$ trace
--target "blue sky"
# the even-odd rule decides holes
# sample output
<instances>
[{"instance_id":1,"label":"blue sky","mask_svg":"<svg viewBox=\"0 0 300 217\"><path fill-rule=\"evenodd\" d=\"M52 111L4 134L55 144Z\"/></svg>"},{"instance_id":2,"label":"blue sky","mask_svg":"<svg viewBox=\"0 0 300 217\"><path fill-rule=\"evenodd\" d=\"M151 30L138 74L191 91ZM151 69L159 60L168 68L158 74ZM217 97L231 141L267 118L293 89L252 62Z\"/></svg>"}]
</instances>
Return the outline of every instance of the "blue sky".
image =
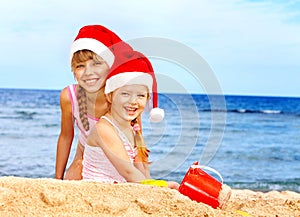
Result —
<instances>
[{"instance_id":1,"label":"blue sky","mask_svg":"<svg viewBox=\"0 0 300 217\"><path fill-rule=\"evenodd\" d=\"M101 24L116 32L124 40L130 40L143 37L160 37L176 41L192 49L200 55L211 68L224 94L281 96L293 96L300 97L300 1L278 0L269 1L221 0L153 0L149 1L127 0L104 1L98 0L86 0L78 3L70 0L61 1L19 0L2 1L2 9L0 23L0 43L1 47L0 60L1 71L0 88L61 89L75 81L69 66L69 52L70 46L80 27L89 24ZM187 92L198 93L206 93L200 82L194 80L184 68L172 63L156 60L152 60L156 72L176 80ZM164 92L175 92L179 89L165 82L159 82L159 91Z\"/></svg>"}]
</instances>

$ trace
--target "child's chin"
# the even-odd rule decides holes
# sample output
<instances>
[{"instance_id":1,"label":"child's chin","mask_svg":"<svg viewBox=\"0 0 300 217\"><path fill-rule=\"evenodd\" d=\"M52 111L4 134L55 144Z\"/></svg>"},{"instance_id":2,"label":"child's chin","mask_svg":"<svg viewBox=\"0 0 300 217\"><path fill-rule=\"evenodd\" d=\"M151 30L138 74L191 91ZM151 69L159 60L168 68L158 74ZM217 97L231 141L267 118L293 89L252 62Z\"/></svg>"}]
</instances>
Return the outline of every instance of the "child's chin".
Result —
<instances>
[{"instance_id":1,"label":"child's chin","mask_svg":"<svg viewBox=\"0 0 300 217\"><path fill-rule=\"evenodd\" d=\"M135 114L136 115L127 115L127 120L130 121L131 121L137 118L139 116Z\"/></svg>"}]
</instances>

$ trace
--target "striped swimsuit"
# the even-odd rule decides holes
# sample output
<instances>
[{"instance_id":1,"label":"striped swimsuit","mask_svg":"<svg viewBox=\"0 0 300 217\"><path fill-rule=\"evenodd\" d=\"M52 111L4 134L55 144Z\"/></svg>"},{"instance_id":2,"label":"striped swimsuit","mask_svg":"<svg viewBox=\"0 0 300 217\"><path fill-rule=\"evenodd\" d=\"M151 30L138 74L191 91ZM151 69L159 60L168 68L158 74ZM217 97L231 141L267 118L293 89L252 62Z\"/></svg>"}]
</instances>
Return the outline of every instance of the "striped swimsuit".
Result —
<instances>
[{"instance_id":1,"label":"striped swimsuit","mask_svg":"<svg viewBox=\"0 0 300 217\"><path fill-rule=\"evenodd\" d=\"M83 180L92 180L101 182L112 183L119 183L126 182L125 178L121 176L117 170L114 166L106 156L101 147L97 146L91 146L86 144L85 147L83 161L83 168L82 172ZM136 150L130 143L127 138L121 130L109 119L105 116L100 117L109 122L117 131L119 136L123 142L131 162L132 164L137 154Z\"/></svg>"}]
</instances>

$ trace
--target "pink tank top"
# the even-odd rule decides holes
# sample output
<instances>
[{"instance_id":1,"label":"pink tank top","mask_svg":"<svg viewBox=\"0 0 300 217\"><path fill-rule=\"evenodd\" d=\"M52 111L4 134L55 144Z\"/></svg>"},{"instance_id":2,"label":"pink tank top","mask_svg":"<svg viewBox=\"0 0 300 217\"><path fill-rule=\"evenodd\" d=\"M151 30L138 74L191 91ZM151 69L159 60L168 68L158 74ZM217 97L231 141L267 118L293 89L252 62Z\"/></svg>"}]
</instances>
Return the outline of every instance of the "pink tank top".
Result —
<instances>
[{"instance_id":1,"label":"pink tank top","mask_svg":"<svg viewBox=\"0 0 300 217\"><path fill-rule=\"evenodd\" d=\"M101 182L112 183L121 183L126 182L125 178L121 176L117 170L114 166L106 156L101 147L95 146L91 146L86 144L85 147L83 159L83 165L82 174L83 180L92 180ZM136 149L131 145L127 138L121 130L109 119L105 115L100 117L108 121L117 131L119 136L123 142L126 150L130 159L131 163L133 163L137 153Z\"/></svg>"},{"instance_id":2,"label":"pink tank top","mask_svg":"<svg viewBox=\"0 0 300 217\"><path fill-rule=\"evenodd\" d=\"M78 135L78 139L82 146L86 146L83 144L86 144L87 137L90 133L91 130L99 119L100 118L92 117L92 116L88 114L89 129L87 132L84 128L82 123L80 119L79 112L79 108L77 96L76 85L74 84L69 86L68 85L68 89L71 101L72 106L72 110L73 116L75 120L76 125L79 130Z\"/></svg>"}]
</instances>

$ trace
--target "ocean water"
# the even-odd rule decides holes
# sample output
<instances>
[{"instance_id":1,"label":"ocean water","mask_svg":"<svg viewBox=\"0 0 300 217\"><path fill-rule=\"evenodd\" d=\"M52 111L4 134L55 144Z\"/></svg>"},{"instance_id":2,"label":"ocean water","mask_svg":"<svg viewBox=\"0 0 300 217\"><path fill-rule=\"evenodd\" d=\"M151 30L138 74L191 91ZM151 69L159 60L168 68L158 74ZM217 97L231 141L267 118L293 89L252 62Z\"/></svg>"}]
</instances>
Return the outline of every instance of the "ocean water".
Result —
<instances>
[{"instance_id":1,"label":"ocean water","mask_svg":"<svg viewBox=\"0 0 300 217\"><path fill-rule=\"evenodd\" d=\"M180 182L191 164L196 161L203 165L211 167L220 173L225 183L234 188L245 188L262 191L277 190L289 190L300 192L300 98L248 96L218 96L175 94L160 94L159 104L165 111L165 120L160 123L150 123L148 109L143 113L143 131L146 143L150 150L150 168L152 177L173 180ZM40 90L0 89L0 176L16 176L37 178L42 177L54 177L56 148L56 144L60 129L60 123L59 90ZM77 140L75 139L71 152L69 163L73 158ZM220 180L222 179L214 173L207 170L209 174Z\"/></svg>"}]
</instances>

